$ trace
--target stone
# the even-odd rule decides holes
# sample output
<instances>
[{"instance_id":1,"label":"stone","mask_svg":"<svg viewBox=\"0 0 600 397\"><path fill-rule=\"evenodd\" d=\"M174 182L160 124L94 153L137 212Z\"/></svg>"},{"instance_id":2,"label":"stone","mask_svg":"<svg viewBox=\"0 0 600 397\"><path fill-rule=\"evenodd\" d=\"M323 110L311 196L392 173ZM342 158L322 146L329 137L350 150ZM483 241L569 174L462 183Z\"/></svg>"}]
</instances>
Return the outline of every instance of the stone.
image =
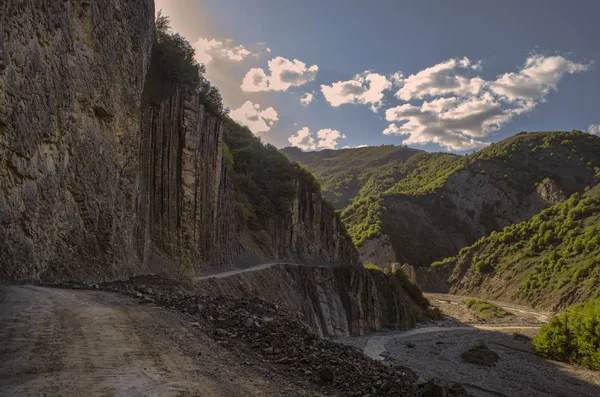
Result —
<instances>
[{"instance_id":1,"label":"stone","mask_svg":"<svg viewBox=\"0 0 600 397\"><path fill-rule=\"evenodd\" d=\"M245 323L245 327L247 328L252 327L255 325L254 320L251 318L247 318Z\"/></svg>"},{"instance_id":2,"label":"stone","mask_svg":"<svg viewBox=\"0 0 600 397\"><path fill-rule=\"evenodd\" d=\"M214 330L214 335L220 338L223 338L228 336L228 332L225 330L221 328L218 328Z\"/></svg>"},{"instance_id":3,"label":"stone","mask_svg":"<svg viewBox=\"0 0 600 397\"><path fill-rule=\"evenodd\" d=\"M332 370L328 368L324 368L319 372L319 376L322 381L327 382L332 382L335 378L335 376Z\"/></svg>"},{"instance_id":4,"label":"stone","mask_svg":"<svg viewBox=\"0 0 600 397\"><path fill-rule=\"evenodd\" d=\"M484 343L481 343L467 350L461 354L461 359L469 363L492 367L496 365L500 358L498 354L487 347Z\"/></svg>"}]
</instances>

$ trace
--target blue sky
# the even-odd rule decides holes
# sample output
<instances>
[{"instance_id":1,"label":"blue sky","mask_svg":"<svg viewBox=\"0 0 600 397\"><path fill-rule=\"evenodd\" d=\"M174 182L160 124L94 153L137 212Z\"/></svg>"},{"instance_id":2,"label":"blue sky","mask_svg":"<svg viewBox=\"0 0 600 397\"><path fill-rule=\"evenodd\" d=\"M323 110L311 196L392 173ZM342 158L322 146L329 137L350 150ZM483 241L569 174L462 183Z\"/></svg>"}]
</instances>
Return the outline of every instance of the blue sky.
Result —
<instances>
[{"instance_id":1,"label":"blue sky","mask_svg":"<svg viewBox=\"0 0 600 397\"><path fill-rule=\"evenodd\" d=\"M183 34L196 48L198 60L207 65L208 77L220 89L233 118L249 127L266 142L282 147L294 144L306 150L364 145L403 144L432 151L468 152L521 131L569 130L576 129L598 132L600 121L600 45L599 2L592 0L553 1L431 0L413 1L383 0L363 1L303 0L156 0L156 7L171 17L173 29Z\"/></svg>"}]
</instances>

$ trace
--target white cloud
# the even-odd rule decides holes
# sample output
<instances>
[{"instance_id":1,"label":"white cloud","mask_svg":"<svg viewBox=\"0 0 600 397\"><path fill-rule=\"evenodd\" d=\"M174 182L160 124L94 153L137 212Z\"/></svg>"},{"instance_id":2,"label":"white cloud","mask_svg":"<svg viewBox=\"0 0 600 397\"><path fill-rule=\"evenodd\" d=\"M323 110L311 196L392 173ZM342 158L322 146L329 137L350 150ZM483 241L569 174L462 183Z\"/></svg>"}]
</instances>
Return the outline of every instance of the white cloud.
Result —
<instances>
[{"instance_id":1,"label":"white cloud","mask_svg":"<svg viewBox=\"0 0 600 397\"><path fill-rule=\"evenodd\" d=\"M571 74L589 70L591 66L571 61L561 56L549 56L535 55L528 58L523 68L518 72L506 73L500 76L493 82L490 85L492 91L509 101L526 100L543 100L546 95L552 90L557 89L557 84L565 74Z\"/></svg>"},{"instance_id":2,"label":"white cloud","mask_svg":"<svg viewBox=\"0 0 600 397\"><path fill-rule=\"evenodd\" d=\"M516 116L529 112L552 90L556 89L558 83L564 75L589 70L590 66L576 63L559 56L546 56L536 55L528 58L520 71L501 75L494 81L485 81L478 77L461 76L458 72L467 73L471 70L481 70L482 62L472 63L468 58L458 59L451 59L405 78L399 72L392 77L394 84L401 87L395 95L401 99L408 100L422 99L426 96L437 97L428 101L423 101L420 105L405 104L386 110L386 120L392 122L382 133L386 135L405 135L404 144L418 144L435 143L450 150L460 151L481 148L488 145L480 139L498 130Z\"/></svg>"},{"instance_id":3,"label":"white cloud","mask_svg":"<svg viewBox=\"0 0 600 397\"><path fill-rule=\"evenodd\" d=\"M194 47L196 54L196 60L200 63L207 65L216 57L217 58L235 62L241 62L247 57L254 54L242 45L233 46L233 40L229 39L223 41L214 39L200 38L195 42Z\"/></svg>"},{"instance_id":4,"label":"white cloud","mask_svg":"<svg viewBox=\"0 0 600 397\"><path fill-rule=\"evenodd\" d=\"M338 146L337 140L346 138L345 135L336 130L330 129L322 129L317 132L317 136L319 139L317 146L320 148L330 149L334 149Z\"/></svg>"},{"instance_id":5,"label":"white cloud","mask_svg":"<svg viewBox=\"0 0 600 397\"><path fill-rule=\"evenodd\" d=\"M360 148L367 147L370 145L363 144L362 145L350 146L351 145L345 146L343 146L342 149L347 149Z\"/></svg>"},{"instance_id":6,"label":"white cloud","mask_svg":"<svg viewBox=\"0 0 600 397\"><path fill-rule=\"evenodd\" d=\"M466 57L462 59L453 58L423 70L406 78L400 73L396 73L393 77L395 85L402 87L396 92L396 97L405 101L413 99L421 99L427 96L438 96L451 94L459 96L468 96L478 94L484 84L484 80L478 77L465 77L456 74L457 70L478 70L482 64L478 63L474 64Z\"/></svg>"},{"instance_id":7,"label":"white cloud","mask_svg":"<svg viewBox=\"0 0 600 397\"><path fill-rule=\"evenodd\" d=\"M318 65L313 65L309 67L304 63L296 59L291 61L282 57L275 57L268 62L269 75L261 68L256 68L250 69L243 79L241 89L248 92L269 91L284 91L293 86L299 86L314 80L318 71Z\"/></svg>"},{"instance_id":8,"label":"white cloud","mask_svg":"<svg viewBox=\"0 0 600 397\"><path fill-rule=\"evenodd\" d=\"M293 145L303 150L316 150L317 146L311 132L308 127L304 127L295 134L297 135L293 135L288 138L288 142Z\"/></svg>"},{"instance_id":9,"label":"white cloud","mask_svg":"<svg viewBox=\"0 0 600 397\"><path fill-rule=\"evenodd\" d=\"M325 98L333 107L337 107L343 104L348 104L352 103L369 105L371 109L376 112L381 106L384 96L382 92L392 87L392 82L382 75L367 71L362 74L357 75L351 80L334 82L331 86L325 85L321 85L321 90Z\"/></svg>"},{"instance_id":10,"label":"white cloud","mask_svg":"<svg viewBox=\"0 0 600 397\"><path fill-rule=\"evenodd\" d=\"M600 124L595 124L591 125L590 125L587 130L588 133L598 135L600 136Z\"/></svg>"},{"instance_id":11,"label":"white cloud","mask_svg":"<svg viewBox=\"0 0 600 397\"><path fill-rule=\"evenodd\" d=\"M256 134L269 131L276 121L278 121L278 114L272 106L261 111L261 106L250 101L246 101L241 107L230 112L230 117L241 124L247 126L252 132Z\"/></svg>"},{"instance_id":12,"label":"white cloud","mask_svg":"<svg viewBox=\"0 0 600 397\"><path fill-rule=\"evenodd\" d=\"M303 107L304 106L308 106L312 101L314 99L314 95L311 93L305 93L305 94L301 96L300 101Z\"/></svg>"},{"instance_id":13,"label":"white cloud","mask_svg":"<svg viewBox=\"0 0 600 397\"><path fill-rule=\"evenodd\" d=\"M388 122L394 120L400 122L400 124L392 124L384 130L384 134L409 135L403 140L403 144L418 144L435 143L450 150L454 150L458 151L469 150L485 147L485 143L466 136L456 131L444 127L437 116L433 113L429 112L422 112L420 108L409 105L401 105L409 107L404 109L394 109L394 116L388 118Z\"/></svg>"},{"instance_id":14,"label":"white cloud","mask_svg":"<svg viewBox=\"0 0 600 397\"><path fill-rule=\"evenodd\" d=\"M317 141L308 127L304 127L295 134L289 137L287 142L303 150L316 150L317 148L330 149L336 149L338 145L338 140L346 138L346 136L337 130L329 129L321 129L316 133Z\"/></svg>"}]
</instances>

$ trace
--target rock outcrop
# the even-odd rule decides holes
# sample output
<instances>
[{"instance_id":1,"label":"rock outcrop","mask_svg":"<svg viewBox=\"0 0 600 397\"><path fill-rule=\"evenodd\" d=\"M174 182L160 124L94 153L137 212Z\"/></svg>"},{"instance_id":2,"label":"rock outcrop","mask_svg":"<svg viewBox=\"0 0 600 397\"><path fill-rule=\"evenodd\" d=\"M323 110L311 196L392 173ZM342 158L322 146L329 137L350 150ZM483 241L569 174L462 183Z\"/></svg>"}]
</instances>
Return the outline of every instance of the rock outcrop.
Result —
<instances>
[{"instance_id":1,"label":"rock outcrop","mask_svg":"<svg viewBox=\"0 0 600 397\"><path fill-rule=\"evenodd\" d=\"M331 265L357 265L358 255L333 212L318 193L298 180L290 214L270 219L267 242L258 242L242 228L234 210L232 184L223 157L223 130L221 117L210 112L194 87L167 86L153 75L154 9L153 0L106 0L71 2L42 1L38 3L10 1L0 9L0 144L0 279L16 280L91 279L119 277L147 272L177 275L203 267L218 268L264 262L275 259ZM159 86L160 98L147 95Z\"/></svg>"},{"instance_id":2,"label":"rock outcrop","mask_svg":"<svg viewBox=\"0 0 600 397\"><path fill-rule=\"evenodd\" d=\"M247 272L224 278L212 278L199 281L199 290L212 296L257 297L270 303L280 305L291 311L302 314L302 319L314 330L326 337L334 337L364 334L385 329L406 329L413 328L423 312L403 288L395 288L391 286L387 276L381 272L365 270L359 267L312 267L289 265L277 265L270 268L253 272Z\"/></svg>"}]
</instances>

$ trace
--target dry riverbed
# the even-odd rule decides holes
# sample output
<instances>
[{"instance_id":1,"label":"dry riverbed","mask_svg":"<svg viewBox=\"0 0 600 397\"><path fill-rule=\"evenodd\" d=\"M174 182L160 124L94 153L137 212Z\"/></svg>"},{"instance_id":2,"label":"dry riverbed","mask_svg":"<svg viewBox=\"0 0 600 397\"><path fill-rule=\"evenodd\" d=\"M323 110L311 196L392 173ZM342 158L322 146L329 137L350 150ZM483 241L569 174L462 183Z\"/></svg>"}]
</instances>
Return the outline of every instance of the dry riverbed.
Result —
<instances>
[{"instance_id":1,"label":"dry riverbed","mask_svg":"<svg viewBox=\"0 0 600 397\"><path fill-rule=\"evenodd\" d=\"M500 396L560 396L595 397L600 396L600 373L573 366L546 360L535 355L531 347L530 338L534 337L543 323L548 320L548 315L523 306L493 302L511 314L483 322L464 304L464 297L439 294L426 294L433 306L438 307L444 314L443 319L432 323L424 324L413 330L398 332L382 333L358 337L340 339L339 342L361 348L371 358L399 363L412 369L425 379L433 378L450 380L464 385L470 395L479 397ZM460 357L463 352L482 343L499 356L495 365L489 366L467 363Z\"/></svg>"}]
</instances>

